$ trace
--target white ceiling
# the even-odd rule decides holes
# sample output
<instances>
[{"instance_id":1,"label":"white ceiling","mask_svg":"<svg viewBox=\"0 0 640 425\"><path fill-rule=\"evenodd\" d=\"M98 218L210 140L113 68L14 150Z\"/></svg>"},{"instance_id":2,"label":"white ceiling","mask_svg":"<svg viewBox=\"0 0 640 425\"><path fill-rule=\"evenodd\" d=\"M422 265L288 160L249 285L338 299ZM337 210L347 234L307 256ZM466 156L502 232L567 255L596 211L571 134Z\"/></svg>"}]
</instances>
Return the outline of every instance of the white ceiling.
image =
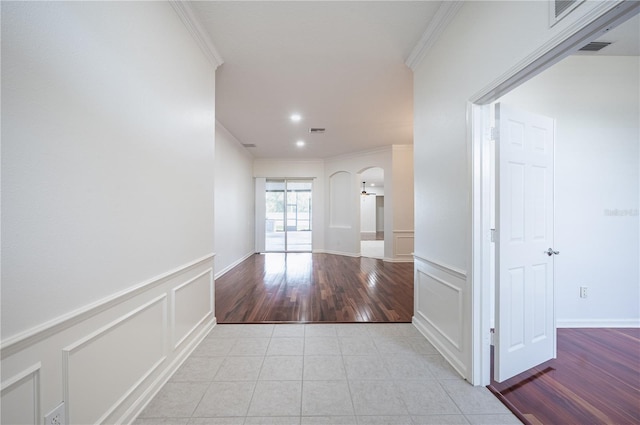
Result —
<instances>
[{"instance_id":1,"label":"white ceiling","mask_svg":"<svg viewBox=\"0 0 640 425\"><path fill-rule=\"evenodd\" d=\"M255 158L325 158L395 144L413 144L413 96L412 71L404 64L442 3L441 1L191 1L190 6L224 60L216 73L216 119L243 144L255 144L256 148L247 148ZM599 52L581 52L577 54L616 55L640 55L640 18L636 16L598 39L614 43ZM326 127L326 134L309 134L309 127ZM300 113L303 120L294 124L289 118L292 113ZM301 148L295 145L299 139L307 144Z\"/></svg>"},{"instance_id":2,"label":"white ceiling","mask_svg":"<svg viewBox=\"0 0 640 425\"><path fill-rule=\"evenodd\" d=\"M612 29L597 39L596 41L613 43L597 52L578 52L575 54L582 55L617 56L640 56L640 15L636 15L617 27Z\"/></svg>"},{"instance_id":3,"label":"white ceiling","mask_svg":"<svg viewBox=\"0 0 640 425\"><path fill-rule=\"evenodd\" d=\"M219 122L244 144L256 144L248 150L257 158L324 158L394 144L413 144L413 94L412 74L405 61L419 40L439 6L439 1L397 1L317 2L313 1L255 2L195 2L189 3L224 60L224 64L216 71L216 116ZM309 127L326 127L326 134L309 134ZM294 123L288 118L295 111L303 116L300 122ZM296 147L296 140L304 140L307 145L302 148Z\"/></svg>"}]
</instances>

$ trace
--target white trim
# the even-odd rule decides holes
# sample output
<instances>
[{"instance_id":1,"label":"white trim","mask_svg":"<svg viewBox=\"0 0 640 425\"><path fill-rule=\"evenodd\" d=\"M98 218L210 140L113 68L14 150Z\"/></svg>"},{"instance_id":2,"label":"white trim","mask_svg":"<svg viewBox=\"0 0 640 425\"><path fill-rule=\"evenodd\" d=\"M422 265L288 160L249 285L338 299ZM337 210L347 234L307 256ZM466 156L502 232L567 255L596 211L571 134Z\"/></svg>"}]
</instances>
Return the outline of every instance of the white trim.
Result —
<instances>
[{"instance_id":1,"label":"white trim","mask_svg":"<svg viewBox=\"0 0 640 425\"><path fill-rule=\"evenodd\" d=\"M249 252L242 257L215 274L214 276L214 280L216 280L238 265L252 256L258 254L254 252Z\"/></svg>"},{"instance_id":2,"label":"white trim","mask_svg":"<svg viewBox=\"0 0 640 425\"><path fill-rule=\"evenodd\" d=\"M462 280L467 280L467 272L461 269L456 268L448 265L442 262L426 258L416 254L413 254L414 258L426 263L431 266Z\"/></svg>"},{"instance_id":3,"label":"white trim","mask_svg":"<svg viewBox=\"0 0 640 425\"><path fill-rule=\"evenodd\" d=\"M121 303L158 285L170 278L175 276L214 258L215 254L211 253L202 257L145 281L133 287L129 288L70 312L4 340L0 344L3 357L14 354L30 345L34 344L47 338L61 331L85 320L117 304Z\"/></svg>"},{"instance_id":4,"label":"white trim","mask_svg":"<svg viewBox=\"0 0 640 425\"><path fill-rule=\"evenodd\" d=\"M177 350L180 345L186 340L208 319L214 315L213 308L213 269L210 268L176 287L171 290L172 295L171 300L172 322L171 322L173 350ZM175 330L176 326L176 301L177 295L180 290L197 281L201 278L208 275L209 279L208 290L209 288L209 309L203 317L188 331L185 334L180 340L176 342Z\"/></svg>"},{"instance_id":5,"label":"white trim","mask_svg":"<svg viewBox=\"0 0 640 425\"><path fill-rule=\"evenodd\" d=\"M434 16L429 23L428 27L422 35L420 39L411 52L405 63L411 70L415 71L416 67L423 61L428 52L438 39L463 5L463 1L442 1Z\"/></svg>"},{"instance_id":6,"label":"white trim","mask_svg":"<svg viewBox=\"0 0 640 425\"><path fill-rule=\"evenodd\" d=\"M185 2L177 0L169 0L169 3L194 39L204 54L214 67L216 68L223 64L224 61L212 41L211 38L205 30L189 4Z\"/></svg>"},{"instance_id":7,"label":"white trim","mask_svg":"<svg viewBox=\"0 0 640 425\"><path fill-rule=\"evenodd\" d=\"M412 319L412 323L418 330L450 364L463 379L466 375L466 371L464 365L458 361L456 356L447 347L442 344L440 344L438 338L437 339L426 325L425 327L426 319L423 314L419 314L419 316L414 315Z\"/></svg>"},{"instance_id":8,"label":"white trim","mask_svg":"<svg viewBox=\"0 0 640 425\"><path fill-rule=\"evenodd\" d=\"M0 385L0 393L3 394L14 386L26 380L27 378L32 377L33 383L33 396L34 402L33 411L34 417L38 422L41 417L41 400L40 373L42 366L41 362L37 362L19 373L4 381Z\"/></svg>"},{"instance_id":9,"label":"white trim","mask_svg":"<svg viewBox=\"0 0 640 425\"><path fill-rule=\"evenodd\" d=\"M640 327L640 319L574 319L570 320L564 319L566 320L557 320L556 325L557 328L636 328Z\"/></svg>"},{"instance_id":10,"label":"white trim","mask_svg":"<svg viewBox=\"0 0 640 425\"><path fill-rule=\"evenodd\" d=\"M25 369L19 373L7 379L0 384L0 392L3 392L7 390L12 386L13 386L24 379L34 374L40 370L42 366L41 362L37 362L37 363Z\"/></svg>"},{"instance_id":11,"label":"white trim","mask_svg":"<svg viewBox=\"0 0 640 425\"><path fill-rule=\"evenodd\" d=\"M413 256L411 256L407 258L388 258L386 257L382 259L384 262L397 263L412 263L415 261L414 260Z\"/></svg>"},{"instance_id":12,"label":"white trim","mask_svg":"<svg viewBox=\"0 0 640 425\"><path fill-rule=\"evenodd\" d=\"M210 324L206 324L200 332L182 353L170 363L155 381L148 386L146 390L142 393L138 399L133 402L130 407L116 423L124 424L133 422L143 411L179 368L190 356L193 352L210 332L217 324L216 318L214 316Z\"/></svg>"},{"instance_id":13,"label":"white trim","mask_svg":"<svg viewBox=\"0 0 640 425\"><path fill-rule=\"evenodd\" d=\"M458 320L460 324L463 324L462 292L462 288L457 287L454 285L444 280L439 278L433 274L426 271L421 271L421 273L437 282L442 285L451 289L457 293L459 314ZM443 337L455 348L460 352L462 352L461 341L456 342L431 320L421 312L419 310L416 314L420 315L425 321ZM462 333L459 338L462 339Z\"/></svg>"},{"instance_id":14,"label":"white trim","mask_svg":"<svg viewBox=\"0 0 640 425\"><path fill-rule=\"evenodd\" d=\"M470 102L476 104L486 104L496 100L522 83L528 80L576 51L581 47L598 36L627 19L632 14L637 13L636 9L640 8L640 2L634 1L613 0L598 2L578 19L532 53L471 97Z\"/></svg>"},{"instance_id":15,"label":"white trim","mask_svg":"<svg viewBox=\"0 0 640 425\"><path fill-rule=\"evenodd\" d=\"M349 253L345 252L335 251L320 249L315 249L311 251L313 252L311 253L322 253L327 254L344 256L351 257L361 257L360 253Z\"/></svg>"},{"instance_id":16,"label":"white trim","mask_svg":"<svg viewBox=\"0 0 640 425\"><path fill-rule=\"evenodd\" d=\"M490 384L490 370L482 366L490 362L491 338L491 315L488 301L490 294L489 267L486 267L490 250L490 219L489 214L483 214L484 210L492 207L488 205L490 193L489 179L484 177L489 175L489 165L485 153L485 139L486 134L483 127L486 116L489 112L488 105L479 106L469 102L467 105L468 139L473 141L469 153L470 185L472 189L470 193L471 215L471 229L472 241L469 251L471 271L466 284L471 288L471 311L472 323L480 324L471 328L471 343L472 351L480 347L480 355L476 356L471 354L470 362L472 383ZM481 184L473 184L477 179Z\"/></svg>"},{"instance_id":17,"label":"white trim","mask_svg":"<svg viewBox=\"0 0 640 425\"><path fill-rule=\"evenodd\" d=\"M161 302L163 307L163 338L166 336L167 294L162 294L117 319L102 327L83 338L63 348L62 352L63 368L63 394L65 402L65 415L69 423L71 423L70 410L71 404L69 374L69 364L70 358L76 351L104 334L120 325L126 321ZM167 358L166 343L163 343L163 351L162 355L119 399L100 416L96 423L103 423L135 390L141 386L143 382L157 370Z\"/></svg>"},{"instance_id":18,"label":"white trim","mask_svg":"<svg viewBox=\"0 0 640 425\"><path fill-rule=\"evenodd\" d=\"M481 253L484 245L481 230L485 213L479 193L482 193L481 158L476 157L483 151L475 145L482 142L482 126L477 124L474 119L477 115L481 115L481 105L489 104L519 85L571 54L588 42L637 13L640 8L640 1L629 1L613 0L592 3L591 9L587 9L583 15L543 45L470 98L469 103L467 125L467 150L471 155L471 164L469 170L472 176L472 199L470 224L472 229L472 246L468 254L468 263L472 266L469 282L472 286L472 355L471 364L472 368L471 383L475 385L489 385L490 363L486 351L486 336L484 331L488 314L481 309L489 305L488 291L485 290L486 282L481 283L484 275L483 269L488 257ZM475 258L482 255L483 266L479 267ZM484 216L477 217L478 212Z\"/></svg>"}]
</instances>

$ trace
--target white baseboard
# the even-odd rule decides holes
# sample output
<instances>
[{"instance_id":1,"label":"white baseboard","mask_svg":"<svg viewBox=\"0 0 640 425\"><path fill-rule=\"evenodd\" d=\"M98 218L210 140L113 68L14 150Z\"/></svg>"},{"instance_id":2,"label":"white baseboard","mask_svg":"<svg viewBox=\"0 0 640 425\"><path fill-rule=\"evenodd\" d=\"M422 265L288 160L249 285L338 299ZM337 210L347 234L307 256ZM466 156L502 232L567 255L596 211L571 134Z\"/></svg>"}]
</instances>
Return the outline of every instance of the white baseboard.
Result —
<instances>
[{"instance_id":1,"label":"white baseboard","mask_svg":"<svg viewBox=\"0 0 640 425\"><path fill-rule=\"evenodd\" d=\"M565 320L559 319L556 323L557 328L636 328L640 327L640 319L571 319Z\"/></svg>"},{"instance_id":2,"label":"white baseboard","mask_svg":"<svg viewBox=\"0 0 640 425\"><path fill-rule=\"evenodd\" d=\"M214 278L217 279L219 278L232 269L250 257L255 254L255 252L251 252L246 254L242 257L226 267L219 271L215 274Z\"/></svg>"},{"instance_id":3,"label":"white baseboard","mask_svg":"<svg viewBox=\"0 0 640 425\"><path fill-rule=\"evenodd\" d=\"M386 257L382 260L386 262L401 263L413 263L414 261L413 257L408 257L390 258Z\"/></svg>"},{"instance_id":4,"label":"white baseboard","mask_svg":"<svg viewBox=\"0 0 640 425\"><path fill-rule=\"evenodd\" d=\"M465 376L465 370L464 365L459 362L454 354L450 352L446 346L440 343L439 339L430 331L425 321L418 317L414 316L412 318L412 323L418 330L436 349L449 363L463 379Z\"/></svg>"},{"instance_id":5,"label":"white baseboard","mask_svg":"<svg viewBox=\"0 0 640 425\"><path fill-rule=\"evenodd\" d=\"M323 253L328 254L345 256L352 257L361 257L360 253L352 253L337 251L325 250L321 250L317 249L319 250L313 250L313 253Z\"/></svg>"},{"instance_id":6,"label":"white baseboard","mask_svg":"<svg viewBox=\"0 0 640 425\"><path fill-rule=\"evenodd\" d=\"M193 352L215 326L218 323L214 317L213 321L207 324L199 333L189 345L165 370L147 389L138 399L134 401L128 410L118 423L129 424L133 422L142 412L162 388Z\"/></svg>"}]
</instances>

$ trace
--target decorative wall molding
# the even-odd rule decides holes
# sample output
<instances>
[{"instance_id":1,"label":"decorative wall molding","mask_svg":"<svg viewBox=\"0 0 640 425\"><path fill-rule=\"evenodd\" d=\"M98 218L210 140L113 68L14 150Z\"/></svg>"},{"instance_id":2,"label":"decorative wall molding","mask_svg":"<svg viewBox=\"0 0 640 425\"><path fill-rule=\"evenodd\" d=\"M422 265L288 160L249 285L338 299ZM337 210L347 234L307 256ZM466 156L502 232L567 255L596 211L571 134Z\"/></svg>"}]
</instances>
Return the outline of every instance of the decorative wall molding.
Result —
<instances>
[{"instance_id":1,"label":"decorative wall molding","mask_svg":"<svg viewBox=\"0 0 640 425\"><path fill-rule=\"evenodd\" d=\"M467 272L461 269L451 266L439 261L426 258L416 254L413 254L414 258L426 263L433 267L434 267L446 273L448 273L460 279L467 280Z\"/></svg>"},{"instance_id":2,"label":"decorative wall molding","mask_svg":"<svg viewBox=\"0 0 640 425\"><path fill-rule=\"evenodd\" d=\"M462 312L463 314L462 305L462 289L426 271L418 270L418 284L421 284L420 275L424 275L433 282L440 286L456 293L457 300L458 320L458 336L455 338L442 328L428 316L425 313L421 308L415 313L422 317L434 330L438 332L440 336L448 341L456 350L461 351L462 325L463 321ZM417 301L420 303L421 300Z\"/></svg>"},{"instance_id":3,"label":"decorative wall molding","mask_svg":"<svg viewBox=\"0 0 640 425\"><path fill-rule=\"evenodd\" d=\"M432 332L424 325L425 321L422 315L414 315L412 322L419 331L438 351L464 379L467 373L465 365L459 361L457 356L444 345L439 343L438 340Z\"/></svg>"},{"instance_id":4,"label":"decorative wall molding","mask_svg":"<svg viewBox=\"0 0 640 425\"><path fill-rule=\"evenodd\" d=\"M13 344L10 353L2 352L2 375L10 378L2 382L3 423L38 423L42 421L41 410L48 412L63 399L69 423L131 423L214 326L216 322L213 312L213 255L209 255L162 275L120 295L125 298L110 298L108 303L83 309L82 320L69 320L32 337L28 344ZM177 346L173 344L175 334L181 342ZM177 323L177 331L171 326Z\"/></svg>"},{"instance_id":5,"label":"decorative wall molding","mask_svg":"<svg viewBox=\"0 0 640 425\"><path fill-rule=\"evenodd\" d=\"M393 247L394 259L400 260L401 259L407 261L413 261L414 253L413 255L414 243L414 231L403 231L393 230Z\"/></svg>"},{"instance_id":6,"label":"decorative wall molding","mask_svg":"<svg viewBox=\"0 0 640 425\"><path fill-rule=\"evenodd\" d=\"M460 374L466 378L469 369L466 365L466 339L464 302L468 287L465 274L459 270L431 261L426 260L416 255L414 265L414 311L413 322L416 326Z\"/></svg>"},{"instance_id":7,"label":"decorative wall molding","mask_svg":"<svg viewBox=\"0 0 640 425\"><path fill-rule=\"evenodd\" d=\"M214 258L215 254L211 253L145 281L135 286L122 291L56 318L14 336L8 338L0 343L0 350L3 359L30 345L34 344L85 320L134 297L176 276L200 265Z\"/></svg>"},{"instance_id":8,"label":"decorative wall molding","mask_svg":"<svg viewBox=\"0 0 640 425\"><path fill-rule=\"evenodd\" d=\"M122 352L128 351L127 356L135 363L144 363L144 369L132 385L119 396L97 419L90 421L94 423L103 423L123 404L145 381L149 377L160 367L167 357L166 341L167 329L167 294L162 294L129 312L123 316L69 345L62 350L63 364L63 383L66 417L69 423L78 423L87 422L87 418L77 419L74 414L76 398L72 391L72 379L73 357L82 353L83 350L88 349L91 356L92 370L112 370L106 365L114 360L102 350L97 351L104 354L103 358L96 357L95 353L91 351L91 345L100 343L101 338L114 338L125 325L140 317L145 312L158 305L161 307L161 323L156 324L160 329L159 336L160 340L155 342L159 345L158 355L150 364L142 359L131 359L131 356L138 356L142 357L138 350L133 349L129 346L118 349ZM96 380L87 378L87 371L80 376L101 388L109 385L113 386L115 382L100 382ZM122 337L121 343L126 342L126 337Z\"/></svg>"},{"instance_id":9,"label":"decorative wall molding","mask_svg":"<svg viewBox=\"0 0 640 425\"><path fill-rule=\"evenodd\" d=\"M427 28L405 62L408 67L414 71L418 65L422 62L430 49L435 43L444 31L447 26L453 19L464 3L461 1L443 1L430 22Z\"/></svg>"},{"instance_id":10,"label":"decorative wall molding","mask_svg":"<svg viewBox=\"0 0 640 425\"><path fill-rule=\"evenodd\" d=\"M523 82L531 78L567 56L611 27L620 23L640 9L640 1L609 1L589 2L591 8L585 8L586 4L575 10L571 16L582 15L529 55L471 97L470 102L477 104L484 104L492 102L508 92Z\"/></svg>"},{"instance_id":11,"label":"decorative wall molding","mask_svg":"<svg viewBox=\"0 0 640 425\"><path fill-rule=\"evenodd\" d=\"M175 350L197 330L208 318L213 317L214 304L214 286L213 269L210 268L176 287L171 290L172 296L172 324L171 322L173 349ZM196 318L191 324L192 326L181 336L176 335L177 321L178 314L182 311L178 311L178 296L180 292L199 282L204 276L208 276L207 287L207 298L203 298L205 294L196 294L188 302L188 312L197 314L195 300L207 300L205 310L200 318Z\"/></svg>"},{"instance_id":12,"label":"decorative wall molding","mask_svg":"<svg viewBox=\"0 0 640 425\"><path fill-rule=\"evenodd\" d=\"M214 68L218 67L224 63L224 61L219 53L210 37L203 27L199 20L188 3L178 0L169 0L169 2L183 23Z\"/></svg>"},{"instance_id":13,"label":"decorative wall molding","mask_svg":"<svg viewBox=\"0 0 640 425\"><path fill-rule=\"evenodd\" d=\"M238 265L252 256L256 254L255 252L249 252L223 269L219 271L214 275L214 279L216 280Z\"/></svg>"},{"instance_id":14,"label":"decorative wall molding","mask_svg":"<svg viewBox=\"0 0 640 425\"><path fill-rule=\"evenodd\" d=\"M132 404L123 415L116 423L124 424L128 424L133 422L153 399L178 369L184 363L203 340L217 324L215 316L211 322L207 323L198 333L192 341L173 360L169 365L164 368L162 372L142 393Z\"/></svg>"},{"instance_id":15,"label":"decorative wall molding","mask_svg":"<svg viewBox=\"0 0 640 425\"><path fill-rule=\"evenodd\" d=\"M640 327L640 318L638 319L575 319L571 320L563 319L558 319L556 323L556 328L636 328Z\"/></svg>"},{"instance_id":16,"label":"decorative wall molding","mask_svg":"<svg viewBox=\"0 0 640 425\"><path fill-rule=\"evenodd\" d=\"M26 408L33 417L34 421L33 423L39 423L41 419L41 406L40 399L41 395L40 380L40 373L42 366L41 362L37 362L37 363L25 369L19 373L7 379L0 384L0 393L3 400L7 394L30 381L32 382L32 390L33 404L31 407L27 406L21 406Z\"/></svg>"}]
</instances>

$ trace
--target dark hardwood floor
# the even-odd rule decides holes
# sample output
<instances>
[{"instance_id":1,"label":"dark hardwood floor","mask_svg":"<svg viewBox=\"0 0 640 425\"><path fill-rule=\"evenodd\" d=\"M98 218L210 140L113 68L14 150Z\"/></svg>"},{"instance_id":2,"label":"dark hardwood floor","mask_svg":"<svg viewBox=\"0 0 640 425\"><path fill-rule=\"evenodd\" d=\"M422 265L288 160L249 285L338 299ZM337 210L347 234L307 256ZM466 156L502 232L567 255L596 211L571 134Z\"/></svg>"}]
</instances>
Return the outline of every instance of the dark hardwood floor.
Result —
<instances>
[{"instance_id":1,"label":"dark hardwood floor","mask_svg":"<svg viewBox=\"0 0 640 425\"><path fill-rule=\"evenodd\" d=\"M640 328L626 329L558 329L557 342L557 358L544 363L537 367L501 383L492 382L489 388L519 415L522 421L533 425L543 424L547 425L640 424Z\"/></svg>"},{"instance_id":2,"label":"dark hardwood floor","mask_svg":"<svg viewBox=\"0 0 640 425\"><path fill-rule=\"evenodd\" d=\"M252 256L216 280L215 284L216 316L219 323L311 322L410 322L413 314L413 263L392 263L370 258L357 258L327 254L295 253L267 253Z\"/></svg>"}]
</instances>

